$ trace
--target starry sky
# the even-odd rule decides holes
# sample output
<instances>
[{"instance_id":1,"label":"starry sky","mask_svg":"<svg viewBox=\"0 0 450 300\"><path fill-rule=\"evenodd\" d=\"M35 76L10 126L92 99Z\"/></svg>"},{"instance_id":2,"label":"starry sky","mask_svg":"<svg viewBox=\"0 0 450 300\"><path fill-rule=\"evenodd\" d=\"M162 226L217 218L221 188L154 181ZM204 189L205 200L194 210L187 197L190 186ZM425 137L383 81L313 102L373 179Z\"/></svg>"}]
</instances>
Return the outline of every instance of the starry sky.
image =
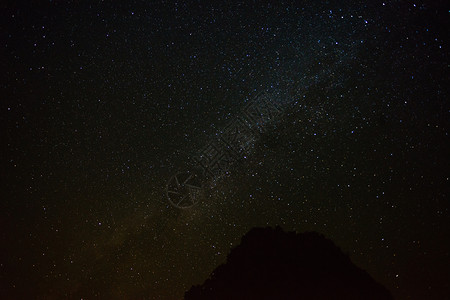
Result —
<instances>
[{"instance_id":1,"label":"starry sky","mask_svg":"<svg viewBox=\"0 0 450 300\"><path fill-rule=\"evenodd\" d=\"M442 299L450 294L449 141L449 50L448 37L450 13L442 1L282 1L277 4L247 1L48 1L1 4L0 15L0 245L0 298L17 299L125 299L180 299L192 285L202 283L253 226L280 226L286 230L320 232L335 242L357 264L390 290L397 299ZM199 165L194 158L218 138L251 102L257 104L262 94L282 111L252 137L223 175L201 177L202 189L196 205L180 210L167 201L167 181L179 172Z\"/></svg>"}]
</instances>

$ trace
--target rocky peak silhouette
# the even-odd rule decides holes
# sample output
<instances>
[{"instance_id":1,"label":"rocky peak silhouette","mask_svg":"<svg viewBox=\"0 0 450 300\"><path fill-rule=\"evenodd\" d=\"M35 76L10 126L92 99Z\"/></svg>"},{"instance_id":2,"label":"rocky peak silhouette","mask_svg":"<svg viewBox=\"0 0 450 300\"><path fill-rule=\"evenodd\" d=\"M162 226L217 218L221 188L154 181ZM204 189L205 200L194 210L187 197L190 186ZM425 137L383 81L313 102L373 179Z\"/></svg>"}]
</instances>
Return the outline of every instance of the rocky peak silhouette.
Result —
<instances>
[{"instance_id":1,"label":"rocky peak silhouette","mask_svg":"<svg viewBox=\"0 0 450 300\"><path fill-rule=\"evenodd\" d=\"M341 299L347 300L360 299L368 300L381 299L393 299L389 291L375 280L365 271L354 265L348 256L341 251L332 241L315 232L297 233L283 231L280 227L268 228L255 228L249 231L242 239L241 244L234 248L227 257L227 262L217 267L202 285L192 287L185 294L185 300L216 299Z\"/></svg>"}]
</instances>

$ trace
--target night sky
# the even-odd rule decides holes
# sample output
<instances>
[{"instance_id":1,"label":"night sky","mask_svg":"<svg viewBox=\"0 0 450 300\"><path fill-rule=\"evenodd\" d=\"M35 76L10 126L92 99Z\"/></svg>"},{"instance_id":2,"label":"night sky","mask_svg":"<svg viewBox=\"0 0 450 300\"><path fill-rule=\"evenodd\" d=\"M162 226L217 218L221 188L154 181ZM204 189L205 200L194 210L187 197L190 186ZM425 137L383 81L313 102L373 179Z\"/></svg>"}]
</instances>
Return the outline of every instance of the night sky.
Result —
<instances>
[{"instance_id":1,"label":"night sky","mask_svg":"<svg viewBox=\"0 0 450 300\"><path fill-rule=\"evenodd\" d=\"M396 299L445 299L450 293L449 113L449 11L444 1L287 1L277 4L219 1L133 1L31 1L27 4L0 4L0 299L180 299L193 284L201 284L253 226L280 226L286 230L320 232L337 244L360 267L364 269L392 292ZM218 155L230 157L229 163L212 173L214 162L205 167L201 161L227 134L230 147L215 148ZM198 194L180 184L178 193L168 193L177 175L196 175ZM253 123L243 121L250 108L260 112L262 103L278 112ZM194 206L178 208L168 198L187 192ZM240 143L229 141L238 136Z\"/></svg>"}]
</instances>

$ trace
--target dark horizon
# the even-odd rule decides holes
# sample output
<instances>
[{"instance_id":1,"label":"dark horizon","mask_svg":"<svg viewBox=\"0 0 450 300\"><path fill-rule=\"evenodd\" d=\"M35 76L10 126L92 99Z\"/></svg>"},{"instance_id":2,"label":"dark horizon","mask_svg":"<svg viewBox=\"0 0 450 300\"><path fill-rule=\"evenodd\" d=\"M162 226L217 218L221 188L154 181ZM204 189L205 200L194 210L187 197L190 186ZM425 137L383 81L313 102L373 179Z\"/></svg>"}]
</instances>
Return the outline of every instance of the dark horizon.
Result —
<instances>
[{"instance_id":1,"label":"dark horizon","mask_svg":"<svg viewBox=\"0 0 450 300\"><path fill-rule=\"evenodd\" d=\"M348 255L344 254L339 247L319 233L315 232L308 232L300 233L284 231L281 227L253 228L242 237L240 244L233 248L228 255L225 263L216 267L202 284L193 286L185 293L185 300L270 299L287 299L317 300L334 299L357 300L361 299L370 300L392 300L392 294L383 286L374 280L368 273L352 263Z\"/></svg>"}]
</instances>

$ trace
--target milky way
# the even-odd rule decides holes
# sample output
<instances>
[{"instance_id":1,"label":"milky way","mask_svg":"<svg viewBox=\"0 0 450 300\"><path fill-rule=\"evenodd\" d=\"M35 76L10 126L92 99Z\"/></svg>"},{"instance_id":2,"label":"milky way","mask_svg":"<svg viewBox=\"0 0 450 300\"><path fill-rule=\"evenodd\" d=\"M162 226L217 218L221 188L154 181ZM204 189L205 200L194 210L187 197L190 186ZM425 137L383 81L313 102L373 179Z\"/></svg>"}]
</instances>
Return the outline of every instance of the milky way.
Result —
<instances>
[{"instance_id":1,"label":"milky way","mask_svg":"<svg viewBox=\"0 0 450 300\"><path fill-rule=\"evenodd\" d=\"M449 11L440 2L378 1L301 3L255 4L244 2L216 4L188 1L177 3L124 1L114 5L103 1L51 1L40 4L2 4L0 23L0 65L2 69L0 99L1 173L0 240L3 250L0 259L0 298L21 298L180 299L192 285L202 283L253 226L280 226L289 231L318 231L335 242L360 267L366 270L399 299L441 299L449 295L449 219L448 183L449 179L448 30ZM178 200L168 201L168 189L174 197L196 186L177 185L174 175L187 171L198 174L199 194L191 207Z\"/></svg>"}]
</instances>

